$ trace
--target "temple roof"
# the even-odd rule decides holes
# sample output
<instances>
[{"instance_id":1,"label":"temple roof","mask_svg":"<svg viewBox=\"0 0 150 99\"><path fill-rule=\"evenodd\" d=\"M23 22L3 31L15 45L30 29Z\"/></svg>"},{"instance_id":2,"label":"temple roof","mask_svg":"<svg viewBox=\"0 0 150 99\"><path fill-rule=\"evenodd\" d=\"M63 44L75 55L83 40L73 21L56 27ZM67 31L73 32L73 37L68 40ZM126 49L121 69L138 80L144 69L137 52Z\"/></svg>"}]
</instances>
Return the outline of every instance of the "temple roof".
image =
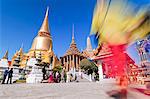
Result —
<instances>
[{"instance_id":1,"label":"temple roof","mask_svg":"<svg viewBox=\"0 0 150 99\"><path fill-rule=\"evenodd\" d=\"M103 43L100 45L99 44L97 48L94 52L94 56L91 58L95 60L104 58L109 57L113 56L112 55L111 47L110 49L109 46L107 44Z\"/></svg>"},{"instance_id":2,"label":"temple roof","mask_svg":"<svg viewBox=\"0 0 150 99\"><path fill-rule=\"evenodd\" d=\"M111 48L108 48L110 47L106 44L104 43L100 45L99 45L95 52L96 57L97 56L100 56L110 54L112 54Z\"/></svg>"},{"instance_id":3,"label":"temple roof","mask_svg":"<svg viewBox=\"0 0 150 99\"><path fill-rule=\"evenodd\" d=\"M72 35L72 40L69 48L65 54L64 56L73 55L78 55L82 56L82 55L78 49L75 42L74 37L74 26L73 24Z\"/></svg>"},{"instance_id":4,"label":"temple roof","mask_svg":"<svg viewBox=\"0 0 150 99\"><path fill-rule=\"evenodd\" d=\"M71 43L70 48L69 48L64 56L71 55L81 55L81 54L76 45L76 43Z\"/></svg>"}]
</instances>

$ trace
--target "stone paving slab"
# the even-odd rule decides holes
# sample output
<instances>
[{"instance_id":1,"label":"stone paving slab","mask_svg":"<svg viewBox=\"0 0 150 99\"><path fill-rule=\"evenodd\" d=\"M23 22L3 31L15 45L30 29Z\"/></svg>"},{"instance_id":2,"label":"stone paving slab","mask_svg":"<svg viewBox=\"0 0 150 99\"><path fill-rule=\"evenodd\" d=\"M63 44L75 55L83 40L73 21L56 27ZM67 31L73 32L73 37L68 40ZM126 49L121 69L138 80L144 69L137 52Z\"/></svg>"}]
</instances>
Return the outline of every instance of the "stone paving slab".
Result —
<instances>
[{"instance_id":1,"label":"stone paving slab","mask_svg":"<svg viewBox=\"0 0 150 99\"><path fill-rule=\"evenodd\" d=\"M109 99L109 96L103 91L101 90L104 90L102 86L101 88L98 83L58 83L60 84L56 83L58 84L20 84L4 85L0 85L0 99L98 99L100 96L103 99Z\"/></svg>"},{"instance_id":2,"label":"stone paving slab","mask_svg":"<svg viewBox=\"0 0 150 99\"><path fill-rule=\"evenodd\" d=\"M108 84L95 83L89 82L85 82L87 83L57 83L49 84L45 83L43 84L20 84L4 85L0 85L0 99L114 99L110 97L105 93L108 91L115 89L115 88L114 84L106 83ZM130 97L129 99L139 99L137 98L133 98L135 93L134 94L133 92L131 96L129 93ZM148 99L143 96L142 96L143 98L142 99ZM139 98L140 99L141 99L141 97Z\"/></svg>"}]
</instances>

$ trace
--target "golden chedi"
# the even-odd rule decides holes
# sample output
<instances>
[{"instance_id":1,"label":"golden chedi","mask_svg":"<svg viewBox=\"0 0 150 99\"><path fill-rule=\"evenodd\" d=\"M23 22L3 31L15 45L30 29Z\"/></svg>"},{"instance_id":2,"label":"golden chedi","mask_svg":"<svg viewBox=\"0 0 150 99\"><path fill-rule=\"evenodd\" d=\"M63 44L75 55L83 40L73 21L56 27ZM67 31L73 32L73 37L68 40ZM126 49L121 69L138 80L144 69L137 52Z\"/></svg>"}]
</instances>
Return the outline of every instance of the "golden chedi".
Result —
<instances>
[{"instance_id":1,"label":"golden chedi","mask_svg":"<svg viewBox=\"0 0 150 99\"><path fill-rule=\"evenodd\" d=\"M49 51L50 49L51 53L53 52L52 49L52 38L50 32L48 21L48 9L47 9L45 17L42 25L38 33L38 34L34 39L30 50L28 54L31 58L32 57L35 50L37 54L38 53L41 52L42 55L46 54L50 54L46 51Z\"/></svg>"},{"instance_id":2,"label":"golden chedi","mask_svg":"<svg viewBox=\"0 0 150 99\"><path fill-rule=\"evenodd\" d=\"M47 9L45 17L41 27L39 31L38 30L38 34L34 39L32 45L28 53L23 53L22 49L21 47L21 51L17 51L14 55L12 59L12 64L11 64L13 67L14 61L18 56L19 54L20 58L20 64L19 62L20 67L24 67L27 66L27 62L28 62L30 58L37 58L39 53L40 55L41 53L41 57L42 61L41 62L49 63L50 64L54 64L53 62L59 61L57 57L57 59L52 57L56 56L55 55L53 51L52 42L52 38L50 32L48 20L48 14L49 10Z\"/></svg>"}]
</instances>

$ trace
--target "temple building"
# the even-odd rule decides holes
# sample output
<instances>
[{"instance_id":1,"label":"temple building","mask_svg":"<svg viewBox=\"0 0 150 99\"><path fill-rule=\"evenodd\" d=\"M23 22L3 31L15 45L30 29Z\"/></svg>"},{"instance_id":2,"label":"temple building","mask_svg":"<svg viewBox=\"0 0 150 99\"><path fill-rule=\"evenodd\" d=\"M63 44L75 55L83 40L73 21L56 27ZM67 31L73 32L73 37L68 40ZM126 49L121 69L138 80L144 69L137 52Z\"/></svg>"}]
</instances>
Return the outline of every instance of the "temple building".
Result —
<instances>
[{"instance_id":1,"label":"temple building","mask_svg":"<svg viewBox=\"0 0 150 99\"><path fill-rule=\"evenodd\" d=\"M79 53L81 52L79 51L75 42L74 33L74 28L73 26L72 36L72 40L69 48L64 55L65 56L59 57L61 58L61 62L64 67L66 71L71 71L69 70L76 69L74 70L78 71L80 67L79 66L81 60L85 58L82 54L83 53Z\"/></svg>"},{"instance_id":2,"label":"temple building","mask_svg":"<svg viewBox=\"0 0 150 99\"><path fill-rule=\"evenodd\" d=\"M116 75L118 71L117 66L112 65L114 64L113 61L114 63L113 58L113 54L111 48L105 43L101 43L103 44L99 44L97 48L94 52L94 57L93 55L92 60L96 62L97 66L102 66L103 74L106 78L108 78L113 77L113 78L117 76L118 75ZM134 77L136 74L135 75L136 70L135 72L130 69L135 68L139 67L135 65L135 63L125 51L124 53L126 60L127 73L130 75L132 75L134 72Z\"/></svg>"},{"instance_id":3,"label":"temple building","mask_svg":"<svg viewBox=\"0 0 150 99\"><path fill-rule=\"evenodd\" d=\"M23 47L19 48L21 49L15 53L12 59L11 67L12 66L18 66L23 68L27 66L27 62L32 58L38 58L38 57L40 53L41 62L46 62L44 63L52 64L54 68L54 65L56 65L56 63L60 63L58 59L54 53L53 50L52 38L49 27L48 18L48 14L49 10L47 7L47 9L44 20L39 31L38 30L38 34L34 39L32 43L32 45L29 51L27 52L29 53L24 53L23 51Z\"/></svg>"}]
</instances>

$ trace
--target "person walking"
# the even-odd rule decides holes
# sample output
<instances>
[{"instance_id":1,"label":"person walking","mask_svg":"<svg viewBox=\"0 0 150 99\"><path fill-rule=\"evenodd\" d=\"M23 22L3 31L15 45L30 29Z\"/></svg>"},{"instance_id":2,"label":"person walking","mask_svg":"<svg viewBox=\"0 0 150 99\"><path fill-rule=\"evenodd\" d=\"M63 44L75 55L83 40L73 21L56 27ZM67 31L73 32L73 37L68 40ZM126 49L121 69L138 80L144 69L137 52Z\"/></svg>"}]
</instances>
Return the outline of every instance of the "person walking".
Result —
<instances>
[{"instance_id":1,"label":"person walking","mask_svg":"<svg viewBox=\"0 0 150 99\"><path fill-rule=\"evenodd\" d=\"M59 76L58 70L55 74L55 78L56 78L55 82L58 83L58 74Z\"/></svg>"},{"instance_id":2,"label":"person walking","mask_svg":"<svg viewBox=\"0 0 150 99\"><path fill-rule=\"evenodd\" d=\"M65 84L67 80L67 74L68 73L64 72L64 80Z\"/></svg>"},{"instance_id":3,"label":"person walking","mask_svg":"<svg viewBox=\"0 0 150 99\"><path fill-rule=\"evenodd\" d=\"M70 74L70 82L72 82L73 76L74 75Z\"/></svg>"},{"instance_id":4,"label":"person walking","mask_svg":"<svg viewBox=\"0 0 150 99\"><path fill-rule=\"evenodd\" d=\"M42 68L43 78L44 81L45 79L46 71L45 66Z\"/></svg>"},{"instance_id":5,"label":"person walking","mask_svg":"<svg viewBox=\"0 0 150 99\"><path fill-rule=\"evenodd\" d=\"M5 81L7 77L9 70L9 66L4 72L2 84L5 84Z\"/></svg>"},{"instance_id":6,"label":"person walking","mask_svg":"<svg viewBox=\"0 0 150 99\"><path fill-rule=\"evenodd\" d=\"M75 77L74 81L78 80L77 79L77 75L75 73Z\"/></svg>"},{"instance_id":7,"label":"person walking","mask_svg":"<svg viewBox=\"0 0 150 99\"><path fill-rule=\"evenodd\" d=\"M12 83L13 72L13 68L11 68L8 73L8 77L7 84L9 83L9 80L11 85Z\"/></svg>"},{"instance_id":8,"label":"person walking","mask_svg":"<svg viewBox=\"0 0 150 99\"><path fill-rule=\"evenodd\" d=\"M58 83L62 82L61 81L61 75L59 71L58 73Z\"/></svg>"}]
</instances>

